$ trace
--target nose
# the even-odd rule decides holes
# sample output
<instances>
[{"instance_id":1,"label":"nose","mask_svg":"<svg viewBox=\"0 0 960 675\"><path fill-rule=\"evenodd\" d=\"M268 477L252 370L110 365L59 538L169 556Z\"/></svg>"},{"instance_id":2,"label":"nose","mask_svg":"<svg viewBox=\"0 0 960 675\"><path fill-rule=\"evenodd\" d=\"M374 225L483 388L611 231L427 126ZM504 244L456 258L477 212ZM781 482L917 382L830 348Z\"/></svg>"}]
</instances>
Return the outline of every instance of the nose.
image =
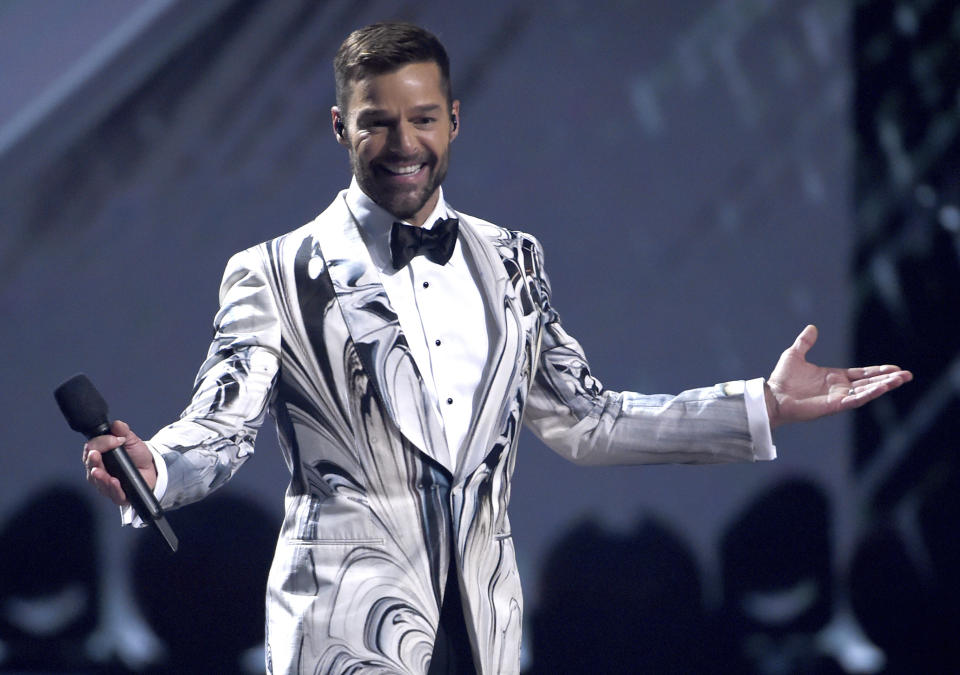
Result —
<instances>
[{"instance_id":1,"label":"nose","mask_svg":"<svg viewBox=\"0 0 960 675\"><path fill-rule=\"evenodd\" d=\"M390 149L399 154L406 156L415 154L417 145L416 140L416 130L413 125L405 121L401 121L391 129L390 140Z\"/></svg>"}]
</instances>

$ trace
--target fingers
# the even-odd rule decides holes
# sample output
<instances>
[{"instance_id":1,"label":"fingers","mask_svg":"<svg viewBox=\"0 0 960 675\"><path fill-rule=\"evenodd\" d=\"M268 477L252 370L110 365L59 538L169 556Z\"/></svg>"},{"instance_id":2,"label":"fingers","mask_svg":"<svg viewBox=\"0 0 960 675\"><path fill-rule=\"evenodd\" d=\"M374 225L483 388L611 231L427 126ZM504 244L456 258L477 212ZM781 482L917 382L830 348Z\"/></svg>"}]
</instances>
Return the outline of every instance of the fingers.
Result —
<instances>
[{"instance_id":1,"label":"fingers","mask_svg":"<svg viewBox=\"0 0 960 675\"><path fill-rule=\"evenodd\" d=\"M107 451L112 450L124 444L127 440L125 436L107 435L102 435L89 440L84 446L84 452L83 457L86 462L89 453L95 451L101 454Z\"/></svg>"},{"instance_id":2,"label":"fingers","mask_svg":"<svg viewBox=\"0 0 960 675\"><path fill-rule=\"evenodd\" d=\"M805 356L809 349L817 342L818 332L817 328L812 324L805 327L798 336L792 346L793 349L798 352L800 356Z\"/></svg>"},{"instance_id":3,"label":"fingers","mask_svg":"<svg viewBox=\"0 0 960 675\"><path fill-rule=\"evenodd\" d=\"M123 445L128 445L140 441L136 434L132 432L127 424L123 421L117 420L112 423L111 428L111 435L102 435L89 440L84 446L83 453L83 458L86 463L88 451L96 450L101 453L114 449Z\"/></svg>"},{"instance_id":4,"label":"fingers","mask_svg":"<svg viewBox=\"0 0 960 675\"><path fill-rule=\"evenodd\" d=\"M127 503L126 496L121 487L119 480L109 474L106 469L103 462L103 453L121 446L127 439L123 436L104 435L93 438L84 445L82 457L87 476L87 481L96 488L98 492L109 498L116 504L121 506ZM118 430L117 422L111 427L112 431Z\"/></svg>"},{"instance_id":5,"label":"fingers","mask_svg":"<svg viewBox=\"0 0 960 675\"><path fill-rule=\"evenodd\" d=\"M111 424L110 430L114 435L119 436L125 436L129 430L129 426L124 422L120 420L114 420Z\"/></svg>"},{"instance_id":6,"label":"fingers","mask_svg":"<svg viewBox=\"0 0 960 675\"><path fill-rule=\"evenodd\" d=\"M119 506L124 505L127 501L118 479L110 475L103 464L101 453L92 449L88 454L85 464L87 468L87 481L96 488L99 493L105 496Z\"/></svg>"},{"instance_id":7,"label":"fingers","mask_svg":"<svg viewBox=\"0 0 960 675\"><path fill-rule=\"evenodd\" d=\"M859 388L880 383L891 383L898 386L912 380L912 373L898 369L875 374L867 375L858 379L851 378L851 388Z\"/></svg>"},{"instance_id":8,"label":"fingers","mask_svg":"<svg viewBox=\"0 0 960 675\"><path fill-rule=\"evenodd\" d=\"M898 387L912 379L912 374L908 371L898 371L879 375L853 382L847 394L841 401L844 408L854 408L859 407Z\"/></svg>"},{"instance_id":9,"label":"fingers","mask_svg":"<svg viewBox=\"0 0 960 675\"><path fill-rule=\"evenodd\" d=\"M901 370L899 366L887 364L888 365L880 365L865 367L848 368L846 372L848 377L851 381L855 381L891 373L904 373L907 377L906 381L912 380L912 372Z\"/></svg>"},{"instance_id":10,"label":"fingers","mask_svg":"<svg viewBox=\"0 0 960 675\"><path fill-rule=\"evenodd\" d=\"M101 494L110 499L118 506L124 506L127 502L126 496L118 479L108 473L102 461L102 453L92 449L88 454L85 463L87 470L87 480Z\"/></svg>"}]
</instances>

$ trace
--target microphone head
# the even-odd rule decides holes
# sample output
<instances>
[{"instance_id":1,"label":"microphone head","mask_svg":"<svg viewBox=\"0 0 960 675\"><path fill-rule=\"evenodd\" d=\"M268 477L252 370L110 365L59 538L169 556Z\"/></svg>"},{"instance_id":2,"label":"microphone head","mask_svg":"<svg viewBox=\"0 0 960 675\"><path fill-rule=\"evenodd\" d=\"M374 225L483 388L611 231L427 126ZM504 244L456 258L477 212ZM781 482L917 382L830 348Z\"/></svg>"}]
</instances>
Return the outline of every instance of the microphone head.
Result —
<instances>
[{"instance_id":1,"label":"microphone head","mask_svg":"<svg viewBox=\"0 0 960 675\"><path fill-rule=\"evenodd\" d=\"M71 429L81 433L90 438L107 432L109 428L108 415L108 408L106 402L85 374L81 373L72 377L59 386L54 393L55 398Z\"/></svg>"}]
</instances>

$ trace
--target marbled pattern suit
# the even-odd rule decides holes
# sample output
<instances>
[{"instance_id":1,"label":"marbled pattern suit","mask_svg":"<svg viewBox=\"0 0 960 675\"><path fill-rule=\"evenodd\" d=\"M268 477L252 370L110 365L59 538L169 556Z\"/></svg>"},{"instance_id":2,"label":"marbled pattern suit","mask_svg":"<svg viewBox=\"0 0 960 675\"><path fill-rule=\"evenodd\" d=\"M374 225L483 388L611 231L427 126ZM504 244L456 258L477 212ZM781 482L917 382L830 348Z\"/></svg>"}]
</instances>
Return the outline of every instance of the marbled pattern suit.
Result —
<instances>
[{"instance_id":1,"label":"marbled pattern suit","mask_svg":"<svg viewBox=\"0 0 960 675\"><path fill-rule=\"evenodd\" d=\"M519 671L522 599L507 509L521 423L525 423L554 450L577 463L713 462L755 459L743 398L743 383L728 383L667 397L608 391L591 374L579 344L564 331L552 304L540 246L534 238L460 213L460 241L478 268L490 328L490 350L467 440L454 463L435 409L342 192L328 209L306 226L233 256L225 271L212 346L197 378L192 402L179 420L158 432L151 445L162 454L170 478L161 505L169 509L197 500L225 483L253 452L255 434L268 411L275 417L283 453L291 474L283 523L267 588L268 670L277 673L424 673L428 667L451 553L455 560L477 667L485 675Z\"/></svg>"}]
</instances>

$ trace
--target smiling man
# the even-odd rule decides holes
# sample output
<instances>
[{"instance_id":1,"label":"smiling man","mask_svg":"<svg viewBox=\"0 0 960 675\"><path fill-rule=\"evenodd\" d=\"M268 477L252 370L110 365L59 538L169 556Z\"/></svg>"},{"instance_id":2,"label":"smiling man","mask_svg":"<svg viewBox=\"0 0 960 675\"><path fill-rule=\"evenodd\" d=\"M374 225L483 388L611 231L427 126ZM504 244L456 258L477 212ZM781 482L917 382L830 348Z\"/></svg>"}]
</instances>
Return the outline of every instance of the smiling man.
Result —
<instances>
[{"instance_id":1,"label":"smiling man","mask_svg":"<svg viewBox=\"0 0 960 675\"><path fill-rule=\"evenodd\" d=\"M459 101L451 101L448 66L445 61L442 66L434 61L416 62L391 70L389 60L376 67L367 59L363 65L372 76L354 80L349 72L360 64L349 64L342 50L334 66L338 72L337 105L332 108L334 129L340 143L348 148L351 167L360 189L372 200L394 216L417 226L423 225L427 215L435 208L439 198L439 189L448 169L450 144L456 136ZM378 66L387 71L376 75Z\"/></svg>"},{"instance_id":2,"label":"smiling man","mask_svg":"<svg viewBox=\"0 0 960 675\"><path fill-rule=\"evenodd\" d=\"M233 256L224 274L214 340L196 381L194 398L182 416L144 443L122 421L84 447L89 481L118 504L127 503L120 484L103 470L102 454L123 444L166 509L196 501L220 486L252 455L255 435L268 410L274 416L290 475L285 514L267 588L267 670L278 673L517 673L520 661L522 601L508 512L519 429L525 422L551 449L580 464L747 461L773 458L772 427L856 407L911 379L895 366L827 370L805 360L817 332L809 325L781 357L769 379L723 383L670 396L608 391L593 377L579 344L565 332L553 307L540 244L533 237L454 211L441 189L459 126L459 103L451 97L448 57L436 37L411 24L385 22L355 31L342 44L335 60L337 103L332 109L333 135L348 151L354 180L314 222Z\"/></svg>"}]
</instances>

